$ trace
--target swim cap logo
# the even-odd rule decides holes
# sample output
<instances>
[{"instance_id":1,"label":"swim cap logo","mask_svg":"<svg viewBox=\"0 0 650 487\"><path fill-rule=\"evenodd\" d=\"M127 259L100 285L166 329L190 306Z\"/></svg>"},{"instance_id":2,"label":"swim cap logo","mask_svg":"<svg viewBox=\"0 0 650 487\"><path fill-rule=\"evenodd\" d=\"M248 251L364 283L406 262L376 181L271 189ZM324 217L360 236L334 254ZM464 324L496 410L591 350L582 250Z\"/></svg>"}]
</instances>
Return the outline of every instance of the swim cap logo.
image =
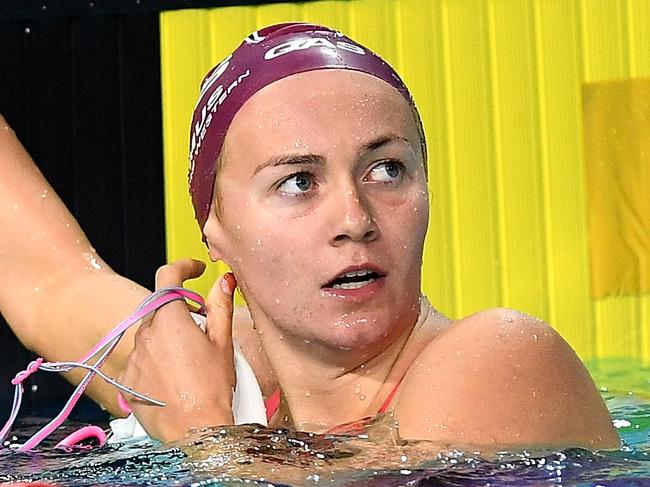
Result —
<instances>
[{"instance_id":1,"label":"swim cap logo","mask_svg":"<svg viewBox=\"0 0 650 487\"><path fill-rule=\"evenodd\" d=\"M262 41L267 37L265 36L260 36L258 31L253 31L249 36L244 39L245 44L256 44Z\"/></svg>"},{"instance_id":2,"label":"swim cap logo","mask_svg":"<svg viewBox=\"0 0 650 487\"><path fill-rule=\"evenodd\" d=\"M233 54L231 54L218 64L206 79L202 83L201 89L198 99L197 106L200 101L205 94L216 81L221 77L228 67Z\"/></svg>"},{"instance_id":3,"label":"swim cap logo","mask_svg":"<svg viewBox=\"0 0 650 487\"><path fill-rule=\"evenodd\" d=\"M315 37L313 38L307 38L297 39L274 46L267 51L264 56L264 60L270 60L295 51L304 50L316 47L322 47L334 50L338 49L362 55L366 54L365 50L360 46L344 41L337 41L334 43L329 40L324 38Z\"/></svg>"}]
</instances>

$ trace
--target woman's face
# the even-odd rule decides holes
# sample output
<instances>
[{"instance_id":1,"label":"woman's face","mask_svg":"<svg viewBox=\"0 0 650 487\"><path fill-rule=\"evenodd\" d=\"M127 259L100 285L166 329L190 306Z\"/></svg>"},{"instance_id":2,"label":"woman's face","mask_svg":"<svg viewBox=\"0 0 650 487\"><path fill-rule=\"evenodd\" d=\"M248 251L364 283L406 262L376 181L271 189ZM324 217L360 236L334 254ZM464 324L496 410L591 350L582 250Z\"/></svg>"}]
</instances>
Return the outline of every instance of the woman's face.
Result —
<instances>
[{"instance_id":1,"label":"woman's face","mask_svg":"<svg viewBox=\"0 0 650 487\"><path fill-rule=\"evenodd\" d=\"M231 124L223 149L216 192L219 217L212 213L205 229L213 253L221 256L232 268L253 313L262 313L272 321L280 336L340 349L372 349L391 342L417 319L419 308L421 257L428 217L428 194L417 126L408 104L393 87L364 73L340 70L320 70L294 75L267 86L248 100Z\"/></svg>"}]
</instances>

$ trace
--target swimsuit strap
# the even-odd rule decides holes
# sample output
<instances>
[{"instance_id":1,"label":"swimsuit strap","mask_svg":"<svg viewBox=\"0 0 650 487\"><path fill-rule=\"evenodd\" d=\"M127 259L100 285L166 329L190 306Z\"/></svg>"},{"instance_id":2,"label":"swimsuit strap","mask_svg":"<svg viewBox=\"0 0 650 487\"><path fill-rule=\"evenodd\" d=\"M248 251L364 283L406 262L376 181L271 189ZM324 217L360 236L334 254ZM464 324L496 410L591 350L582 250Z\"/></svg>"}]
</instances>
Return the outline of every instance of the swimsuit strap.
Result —
<instances>
[{"instance_id":1,"label":"swimsuit strap","mask_svg":"<svg viewBox=\"0 0 650 487\"><path fill-rule=\"evenodd\" d=\"M382 405L378 411L378 413L385 413L388 409L398 389L401 384L401 379L394 387L391 391Z\"/></svg>"},{"instance_id":2,"label":"swimsuit strap","mask_svg":"<svg viewBox=\"0 0 650 487\"><path fill-rule=\"evenodd\" d=\"M270 422L271 419L275 414L279 408L281 400L281 391L278 387L264 402L266 410L267 421Z\"/></svg>"},{"instance_id":3,"label":"swimsuit strap","mask_svg":"<svg viewBox=\"0 0 650 487\"><path fill-rule=\"evenodd\" d=\"M267 420L270 422L272 418L275 414L279 408L281 400L281 391L278 387L265 401L265 404ZM401 383L400 380L391 391L382 405L379 409L377 413L385 413L388 409Z\"/></svg>"}]
</instances>

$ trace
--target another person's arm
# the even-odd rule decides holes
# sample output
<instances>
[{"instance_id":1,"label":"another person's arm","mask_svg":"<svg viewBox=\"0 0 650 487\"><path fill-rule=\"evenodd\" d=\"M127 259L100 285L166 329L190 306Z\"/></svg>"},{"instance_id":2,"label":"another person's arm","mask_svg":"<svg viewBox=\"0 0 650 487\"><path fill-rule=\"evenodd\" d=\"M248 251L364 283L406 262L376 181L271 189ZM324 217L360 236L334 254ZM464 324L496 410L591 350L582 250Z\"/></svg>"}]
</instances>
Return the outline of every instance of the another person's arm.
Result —
<instances>
[{"instance_id":1,"label":"another person's arm","mask_svg":"<svg viewBox=\"0 0 650 487\"><path fill-rule=\"evenodd\" d=\"M116 273L97 255L76 221L47 182L4 119L0 116L0 255L0 311L21 341L29 348L49 360L72 360L80 358L113 327L133 311L150 291ZM128 385L149 389L153 386L164 393L181 388L210 391L203 382L214 377L206 374L215 363L216 329L225 329L231 336L232 303L227 314L229 324L216 328L208 339L195 327L183 305L175 302L156 314L155 327L146 325L140 336L158 329L155 344L140 341L140 352L132 354L137 326L130 329L101 369L111 377L127 376ZM240 309L234 321L235 335L266 393L275 389L276 382L245 309ZM96 378L87 389L88 394L113 414L122 415L117 405L117 389ZM167 285L181 285L183 280L201 274L203 265L182 261L164 268L163 276L172 276ZM172 409L164 412L136 405L146 417L143 421L156 434L155 418L173 416L176 405L167 397ZM164 374L158 378L137 377L134 371L159 366L161 356L165 361ZM196 375L184 375L182 352L195 362ZM185 427L206 425L210 422L205 418L193 425L179 419L176 433ZM85 372L79 370L66 375L71 382L77 383ZM172 365L169 345L179 352L178 362ZM227 375L231 367L213 369L212 374ZM220 413L213 418L216 424L223 424ZM174 334L183 333L183 347ZM169 439L173 436L170 431L158 436Z\"/></svg>"},{"instance_id":2,"label":"another person's arm","mask_svg":"<svg viewBox=\"0 0 650 487\"><path fill-rule=\"evenodd\" d=\"M80 227L35 165L2 116L0 118L0 311L21 341L28 347L49 360L78 359L110 329L131 312L148 293L146 289L117 274L95 253ZM109 375L118 376L133 345L133 330L127 334L102 369ZM96 379L87 390L88 394L113 413L117 413L115 389ZM77 382L84 372L70 372L68 379Z\"/></svg>"}]
</instances>

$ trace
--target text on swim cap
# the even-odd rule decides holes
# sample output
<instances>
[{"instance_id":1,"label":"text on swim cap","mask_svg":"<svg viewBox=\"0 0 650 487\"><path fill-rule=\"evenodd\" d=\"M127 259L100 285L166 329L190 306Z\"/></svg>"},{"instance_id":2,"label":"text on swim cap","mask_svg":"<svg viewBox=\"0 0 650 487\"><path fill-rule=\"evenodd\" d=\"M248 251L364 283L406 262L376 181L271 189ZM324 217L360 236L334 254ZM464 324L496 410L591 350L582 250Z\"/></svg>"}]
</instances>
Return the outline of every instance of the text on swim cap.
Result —
<instances>
[{"instance_id":1,"label":"text on swim cap","mask_svg":"<svg viewBox=\"0 0 650 487\"><path fill-rule=\"evenodd\" d=\"M327 39L323 38L309 38L305 39L297 39L277 45L271 48L265 53L264 58L266 60L270 60L289 53L296 51L308 49L316 47L323 47L335 50L339 49L358 54L365 55L365 51L362 47L343 41L337 41L334 43Z\"/></svg>"},{"instance_id":2,"label":"text on swim cap","mask_svg":"<svg viewBox=\"0 0 650 487\"><path fill-rule=\"evenodd\" d=\"M195 124L192 131L190 154L190 181L193 177L194 171L194 159L199 151L211 122L214 114L230 94L242 81L251 74L250 68L240 75L225 89L223 85L219 85L210 96L201 111L201 118ZM218 77L217 76L210 81L212 85ZM204 87L202 92L205 93L209 87Z\"/></svg>"},{"instance_id":3,"label":"text on swim cap","mask_svg":"<svg viewBox=\"0 0 650 487\"><path fill-rule=\"evenodd\" d=\"M217 65L212 72L204 81L202 84L201 89L199 96L199 102L204 95L207 91L214 83L226 70L230 63L233 54L231 54Z\"/></svg>"}]
</instances>

